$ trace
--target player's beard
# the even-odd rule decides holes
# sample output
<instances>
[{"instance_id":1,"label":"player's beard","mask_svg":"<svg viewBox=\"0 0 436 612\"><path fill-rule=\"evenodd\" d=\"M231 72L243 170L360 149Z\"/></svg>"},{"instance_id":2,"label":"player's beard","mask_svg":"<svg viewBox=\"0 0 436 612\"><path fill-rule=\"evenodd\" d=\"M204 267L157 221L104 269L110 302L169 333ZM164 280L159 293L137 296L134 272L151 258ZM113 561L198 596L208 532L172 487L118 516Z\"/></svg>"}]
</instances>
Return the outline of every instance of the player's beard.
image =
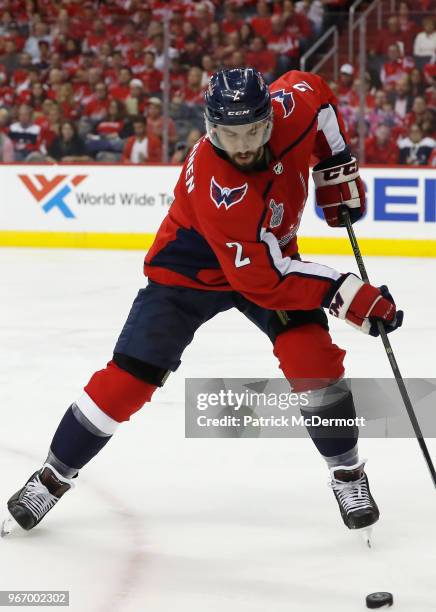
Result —
<instances>
[{"instance_id":1,"label":"player's beard","mask_svg":"<svg viewBox=\"0 0 436 612\"><path fill-rule=\"evenodd\" d=\"M265 150L263 146L258 149L254 151L248 151L243 153L236 153L232 155L228 155L231 161L239 170L244 171L249 171L254 168L261 159Z\"/></svg>"}]
</instances>

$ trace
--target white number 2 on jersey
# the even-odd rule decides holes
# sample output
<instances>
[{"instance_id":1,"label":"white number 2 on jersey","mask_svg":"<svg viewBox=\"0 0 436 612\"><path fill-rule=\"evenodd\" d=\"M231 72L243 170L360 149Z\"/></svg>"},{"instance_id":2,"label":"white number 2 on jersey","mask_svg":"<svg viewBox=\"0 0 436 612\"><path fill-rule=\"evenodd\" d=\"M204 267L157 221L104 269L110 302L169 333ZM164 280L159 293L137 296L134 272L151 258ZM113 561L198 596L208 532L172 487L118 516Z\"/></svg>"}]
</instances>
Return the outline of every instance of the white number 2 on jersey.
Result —
<instances>
[{"instance_id":1,"label":"white number 2 on jersey","mask_svg":"<svg viewBox=\"0 0 436 612\"><path fill-rule=\"evenodd\" d=\"M242 245L238 242L229 242L225 244L228 248L232 248L235 247L236 249L235 260L235 266L238 268L245 266L251 263L251 261L249 257L242 258Z\"/></svg>"}]
</instances>

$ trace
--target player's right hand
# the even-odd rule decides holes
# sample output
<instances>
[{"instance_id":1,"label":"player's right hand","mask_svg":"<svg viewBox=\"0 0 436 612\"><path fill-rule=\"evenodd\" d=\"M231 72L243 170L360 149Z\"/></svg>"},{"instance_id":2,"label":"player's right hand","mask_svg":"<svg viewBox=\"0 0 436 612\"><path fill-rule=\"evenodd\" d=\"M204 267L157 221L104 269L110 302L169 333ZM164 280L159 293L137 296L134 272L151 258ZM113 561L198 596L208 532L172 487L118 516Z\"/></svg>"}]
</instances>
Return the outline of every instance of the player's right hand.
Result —
<instances>
[{"instance_id":1,"label":"player's right hand","mask_svg":"<svg viewBox=\"0 0 436 612\"><path fill-rule=\"evenodd\" d=\"M314 167L312 176L316 187L316 200L317 204L322 210L328 225L333 227L344 226L344 222L341 217L339 209L343 206L347 206L352 224L359 219L365 214L366 208L366 197L364 184L360 177L357 161L353 156L349 161L332 167L327 166L322 162Z\"/></svg>"},{"instance_id":2,"label":"player's right hand","mask_svg":"<svg viewBox=\"0 0 436 612\"><path fill-rule=\"evenodd\" d=\"M379 288L364 282L355 275L350 273L344 279L335 293L328 306L330 314L344 320L348 323L364 332L373 336L379 336L377 321L382 321L387 333L393 331L402 325L404 312L396 309L395 303L387 287L383 285Z\"/></svg>"}]
</instances>

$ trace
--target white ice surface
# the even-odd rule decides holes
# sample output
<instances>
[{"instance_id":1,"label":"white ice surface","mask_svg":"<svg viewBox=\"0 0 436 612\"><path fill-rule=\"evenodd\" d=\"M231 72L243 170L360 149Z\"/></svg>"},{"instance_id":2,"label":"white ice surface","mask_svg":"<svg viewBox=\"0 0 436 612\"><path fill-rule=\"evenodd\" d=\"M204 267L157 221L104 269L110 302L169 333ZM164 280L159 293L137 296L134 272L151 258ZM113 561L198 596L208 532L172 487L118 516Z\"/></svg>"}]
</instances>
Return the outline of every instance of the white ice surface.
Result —
<instances>
[{"instance_id":1,"label":"white ice surface","mask_svg":"<svg viewBox=\"0 0 436 612\"><path fill-rule=\"evenodd\" d=\"M73 611L224 612L357 612L365 609L364 595L376 590L392 591L397 611L428 612L436 610L436 494L415 440L361 440L361 454L369 458L368 475L382 514L371 551L343 527L332 493L327 486L328 473L310 440L258 439L184 439L184 377L264 377L280 375L268 340L236 311L218 316L202 328L186 352L182 366L156 394L154 400L119 430L106 448L82 473L77 486L34 531L0 540L0 590L69 589ZM0 411L1 505L42 462L58 420L94 371L104 366L138 288L143 285L141 252L6 249L0 251ZM436 377L435 261L423 259L367 258L368 272L375 284L387 283L406 314L404 328L390 337L404 376ZM347 374L351 376L392 376L381 342L363 335L341 322L330 322L336 342L347 349ZM351 257L311 257L343 271L356 269ZM429 446L436 459L436 444L430 439Z\"/></svg>"}]
</instances>

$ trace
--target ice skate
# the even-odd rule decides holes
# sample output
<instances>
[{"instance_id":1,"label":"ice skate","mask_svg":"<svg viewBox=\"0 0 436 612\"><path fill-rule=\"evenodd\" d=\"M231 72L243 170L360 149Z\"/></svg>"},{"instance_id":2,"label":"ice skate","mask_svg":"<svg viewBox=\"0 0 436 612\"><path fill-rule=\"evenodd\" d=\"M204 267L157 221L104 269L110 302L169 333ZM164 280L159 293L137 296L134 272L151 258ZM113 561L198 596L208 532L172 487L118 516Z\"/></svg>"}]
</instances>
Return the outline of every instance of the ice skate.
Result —
<instances>
[{"instance_id":1,"label":"ice skate","mask_svg":"<svg viewBox=\"0 0 436 612\"><path fill-rule=\"evenodd\" d=\"M14 528L13 522L15 521L20 527L26 530L30 530L37 525L54 506L64 494L74 486L72 480L64 477L60 474L49 464L44 464L41 470L34 473L22 488L11 497L8 502L8 509L11 516L6 518L2 523L0 531L2 537L8 535Z\"/></svg>"},{"instance_id":2,"label":"ice skate","mask_svg":"<svg viewBox=\"0 0 436 612\"><path fill-rule=\"evenodd\" d=\"M354 530L362 530L362 535L367 545L371 547L371 537L372 525L378 521L379 517L379 510L371 494L369 486L368 479L364 470L365 461L362 461L352 466L337 466L330 469L331 475L331 480L330 485L334 493L337 500L343 521L348 528Z\"/></svg>"}]
</instances>

